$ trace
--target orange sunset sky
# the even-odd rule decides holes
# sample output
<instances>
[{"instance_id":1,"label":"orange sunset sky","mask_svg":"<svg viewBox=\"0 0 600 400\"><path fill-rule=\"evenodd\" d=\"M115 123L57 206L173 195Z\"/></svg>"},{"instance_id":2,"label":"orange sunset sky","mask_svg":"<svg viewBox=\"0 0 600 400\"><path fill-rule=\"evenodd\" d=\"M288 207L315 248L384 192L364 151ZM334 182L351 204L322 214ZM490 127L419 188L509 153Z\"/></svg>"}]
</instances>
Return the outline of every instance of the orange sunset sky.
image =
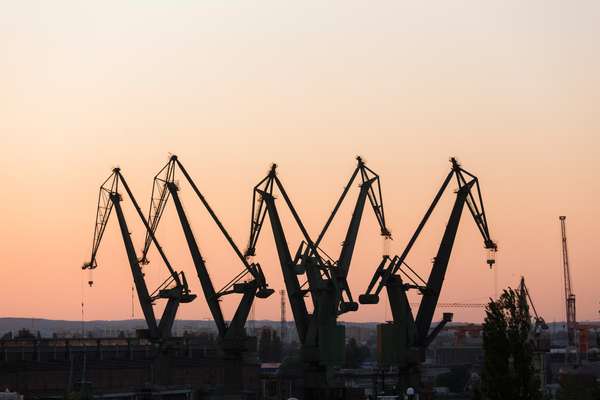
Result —
<instances>
[{"instance_id":1,"label":"orange sunset sky","mask_svg":"<svg viewBox=\"0 0 600 400\"><path fill-rule=\"evenodd\" d=\"M447 158L454 156L480 178L492 236L498 242L497 287L515 286L524 274L538 310L547 321L564 320L559 215L566 215L578 320L598 320L599 301L600 166L600 1L453 1L449 2L269 1L110 1L93 3L61 0L4 2L0 14L0 209L0 316L80 319L82 297L85 304L85 319L131 319L131 276L115 218L111 220L99 253L94 288L87 288L88 275L79 269L90 253L98 186L119 165L146 211L153 177L172 153L178 155L242 249L247 243L253 186L265 175L271 162L278 163L280 176L312 235L317 235L360 156L381 176L387 222L393 234L392 252L400 253L451 166ZM483 302L494 293L494 273L487 269L482 241L468 212L464 214L440 301ZM242 268L186 185L182 185L182 196L216 287L224 283ZM363 291L383 251L373 211L366 209L349 280L355 297ZM171 204L157 235L174 266L185 271L193 291L200 294L199 285ZM449 192L407 262L426 276L453 200ZM273 289L284 287L269 226L256 252ZM337 255L357 191L355 187L323 247ZM347 321L382 321L391 317L384 296L382 302L341 318ZM279 297L256 301L255 318L279 319ZM178 318L205 319L210 316L202 295L195 302L181 307ZM155 288L167 275L155 251L146 272L149 287ZM138 249L143 241L143 228L125 201L130 227ZM454 310L456 321L482 321L483 310ZM285 218L293 249L300 235ZM222 302L229 317L237 300L234 296ZM134 316L142 317L136 300Z\"/></svg>"}]
</instances>

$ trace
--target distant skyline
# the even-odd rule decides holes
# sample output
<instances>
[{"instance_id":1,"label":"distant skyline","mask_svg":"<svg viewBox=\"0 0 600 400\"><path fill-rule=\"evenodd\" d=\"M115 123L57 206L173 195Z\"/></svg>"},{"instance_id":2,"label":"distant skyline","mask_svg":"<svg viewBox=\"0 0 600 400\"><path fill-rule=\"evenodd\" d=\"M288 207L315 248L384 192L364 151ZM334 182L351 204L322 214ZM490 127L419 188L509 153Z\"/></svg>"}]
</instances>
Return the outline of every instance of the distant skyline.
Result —
<instances>
[{"instance_id":1,"label":"distant skyline","mask_svg":"<svg viewBox=\"0 0 600 400\"><path fill-rule=\"evenodd\" d=\"M547 321L564 320L559 214L565 215L578 320L598 320L600 267L596 250L600 229L600 73L600 2L510 1L495 3L464 1L415 4L405 2L311 1L289 4L274 1L192 2L89 2L6 1L0 16L0 147L0 208L0 316L80 320L82 298L87 320L124 319L131 317L131 276L115 218L110 223L99 253L94 288L87 287L88 275L79 268L89 257L99 185L118 164L146 212L154 176L171 154L177 154L241 248L247 244L253 187L275 161L281 178L311 234L317 235L360 156L381 176L387 222L393 233L392 252L400 254L449 169L452 155L480 179L492 236L498 242L497 287L517 286L523 274L538 311ZM484 303L494 290L494 273L487 268L482 241L469 214L464 213L440 301ZM216 287L224 283L242 268L185 184L180 192ZM174 266L185 271L198 300L179 309L181 319L205 319L210 316L171 204L157 234ZM363 292L382 255L382 246L373 212L367 208L349 278L354 297ZM408 262L423 275L427 275L452 203L448 195ZM256 253L272 289L284 288L269 226ZM357 191L356 187L323 246L328 253L338 254ZM384 294L378 306L361 306L358 312L342 316L345 321L383 321L391 317ZM256 302L255 319L279 319L279 295ZM167 276L155 253L146 272L152 290ZM144 232L129 203L124 204L135 244L140 249ZM482 309L454 309L455 321L482 321ZM222 302L229 320L237 298ZM298 232L289 230L292 248L299 242ZM142 317L136 299L133 316Z\"/></svg>"}]
</instances>

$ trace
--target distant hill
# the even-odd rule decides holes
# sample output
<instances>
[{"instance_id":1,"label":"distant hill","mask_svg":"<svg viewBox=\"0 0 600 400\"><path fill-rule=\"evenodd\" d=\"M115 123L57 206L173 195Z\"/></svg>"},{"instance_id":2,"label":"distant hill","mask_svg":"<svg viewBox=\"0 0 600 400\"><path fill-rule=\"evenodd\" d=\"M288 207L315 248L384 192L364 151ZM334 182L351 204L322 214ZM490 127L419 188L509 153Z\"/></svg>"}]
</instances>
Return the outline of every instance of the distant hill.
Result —
<instances>
[{"instance_id":1,"label":"distant hill","mask_svg":"<svg viewBox=\"0 0 600 400\"><path fill-rule=\"evenodd\" d=\"M82 331L82 321L57 320L33 318L0 318L0 336L10 332L15 334L22 329L26 329L35 334L39 331L42 337L50 337L54 334L61 336L68 336L79 335ZM96 337L116 336L122 331L131 335L138 329L146 328L145 321L140 319L132 320L105 320L85 321L84 326L85 332L91 332ZM217 332L213 320L176 320L173 329L175 335L182 335L185 331L192 332ZM280 321L258 320L248 322L247 328L260 329L263 325L279 331ZM351 322L340 322L348 327L359 327L369 329L375 329L378 322L367 322L363 323ZM565 330L565 322L554 322L549 324L551 332L560 332ZM287 322L287 330L291 333L294 329L293 322ZM460 326L466 323L450 323L449 326ZM593 325L599 322L592 322Z\"/></svg>"},{"instance_id":2,"label":"distant hill","mask_svg":"<svg viewBox=\"0 0 600 400\"><path fill-rule=\"evenodd\" d=\"M34 333L40 332L42 337L50 337L54 334L61 336L68 336L80 334L83 328L87 332L93 332L94 336L115 336L121 331L132 333L137 329L142 329L146 327L145 321L140 319L128 320L103 320L85 321L83 325L81 321L41 319L37 318L0 318L0 336L11 331L15 335L20 329L26 329ZM192 332L217 332L213 320L176 320L173 329L175 334L181 334L185 331ZM262 320L257 320L250 323L246 327L253 326L257 329L265 326L275 329L279 329L280 325L280 321ZM376 323L355 323L347 322L346 326L361 326L367 328L375 328ZM287 330L293 329L293 322L287 322Z\"/></svg>"},{"instance_id":3,"label":"distant hill","mask_svg":"<svg viewBox=\"0 0 600 400\"><path fill-rule=\"evenodd\" d=\"M42 337L50 337L55 333L60 336L68 336L79 333L84 329L87 332L92 331L97 336L116 336L120 331L129 332L133 332L137 329L141 329L145 328L145 321L140 319L128 320L105 320L85 321L82 326L82 321L57 320L30 318L0 318L0 335L10 332L15 333L23 328L35 333L39 331ZM212 321L200 320L177 320L174 325L174 330L177 332L186 330L191 331L209 331L213 329L213 325Z\"/></svg>"}]
</instances>

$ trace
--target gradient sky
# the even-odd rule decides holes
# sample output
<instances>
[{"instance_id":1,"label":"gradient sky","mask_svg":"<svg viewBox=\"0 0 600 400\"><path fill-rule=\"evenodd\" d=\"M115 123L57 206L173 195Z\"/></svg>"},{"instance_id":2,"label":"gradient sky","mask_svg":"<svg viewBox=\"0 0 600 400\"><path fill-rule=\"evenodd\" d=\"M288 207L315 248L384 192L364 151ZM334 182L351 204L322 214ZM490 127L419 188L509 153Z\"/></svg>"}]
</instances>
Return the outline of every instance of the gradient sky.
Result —
<instances>
[{"instance_id":1,"label":"gradient sky","mask_svg":"<svg viewBox=\"0 0 600 400\"><path fill-rule=\"evenodd\" d=\"M118 164L146 209L153 175L167 161L169 153L177 153L241 247L245 247L249 226L252 186L265 175L271 162L278 162L280 176L313 235L320 229L355 165L354 157L359 154L381 175L388 223L394 237L392 252L400 253L449 169L448 157L454 156L480 178L492 234L500 246L497 267L498 287L515 286L524 274L537 308L547 321L564 319L559 215L566 215L578 319L598 320L600 265L595 251L600 233L600 166L600 3L596 1L409 2L305 1L294 3L275 1L153 1L53 2L6 1L0 14L0 203L3 217L0 226L0 316L80 319L83 295L86 320L131 318L131 277L115 219L110 224L99 254L94 288L86 288L87 275L78 268L89 257L98 186ZM442 295L441 301L483 302L494 292L494 273L487 269L482 242L468 213L464 215ZM241 268L186 185L181 193L217 287ZM371 211L367 209L349 279L355 297L363 291L381 255L381 240ZM171 206L157 235L174 265L186 271L194 292L201 291ZM408 262L426 276L452 202L450 192ZM269 229L265 230L257 255L274 290L284 288ZM343 320L380 322L391 317L384 297L379 306L365 306ZM337 254L351 208L348 202L324 247ZM279 319L278 295L256 303L256 318ZM204 319L210 315L202 298L180 309L179 318ZM167 276L155 253L147 270L148 285L154 287ZM143 232L128 203L124 203L136 246L140 248ZM483 310L455 310L455 320L482 320ZM229 317L237 300L232 297L223 303ZM299 234L287 224L294 248ZM136 301L134 316L142 316Z\"/></svg>"}]
</instances>

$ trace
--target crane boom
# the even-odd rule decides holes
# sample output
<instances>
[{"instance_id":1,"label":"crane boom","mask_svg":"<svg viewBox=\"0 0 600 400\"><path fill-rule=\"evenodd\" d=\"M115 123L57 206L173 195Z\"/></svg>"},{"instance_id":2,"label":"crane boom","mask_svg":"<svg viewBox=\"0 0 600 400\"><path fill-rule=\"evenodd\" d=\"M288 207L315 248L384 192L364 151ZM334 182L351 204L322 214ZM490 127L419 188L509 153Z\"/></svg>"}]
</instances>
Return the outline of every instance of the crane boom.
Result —
<instances>
[{"instance_id":1,"label":"crane boom","mask_svg":"<svg viewBox=\"0 0 600 400\"><path fill-rule=\"evenodd\" d=\"M337 264L345 278L348 274L350 266L366 200L368 198L380 228L380 232L384 239L391 239L391 234L386 225L380 179L376 173L367 167L361 157L357 157L358 164L349 183L346 187L321 233L317 242L317 246L324 235L331 221L334 217L345 197L350 186L359 172L362 180L359 193L354 210L347 232Z\"/></svg>"},{"instance_id":2,"label":"crane boom","mask_svg":"<svg viewBox=\"0 0 600 400\"><path fill-rule=\"evenodd\" d=\"M452 313L444 313L442 321L431 331L431 325L438 302L463 210L467 206L484 240L484 246L491 254L487 261L491 268L495 261L491 256L497 250L497 246L490 236L479 184L477 177L464 170L455 159L451 158L452 167L401 255L393 257L384 255L365 291L358 299L363 304L378 304L380 291L385 287L393 318L393 324L383 324L378 327L381 339L379 351L381 363L398 365L399 371L399 386L406 387L420 383L418 363L424 361L425 350L445 325L452 320ZM406 259L438 203L452 180L455 176L458 186L454 204L428 278L426 282L406 263ZM409 289L417 289L422 296L416 318L413 314L406 294ZM405 284L403 277L408 280Z\"/></svg>"},{"instance_id":3,"label":"crane boom","mask_svg":"<svg viewBox=\"0 0 600 400\"><path fill-rule=\"evenodd\" d=\"M329 227L346 197L350 189L358 174L360 173L362 182L361 187L366 184L367 195L379 224L381 231L381 235L387 237L391 237L391 234L387 228L385 221L385 217L382 194L379 175L365 165L365 161L360 157L356 157L358 164L343 191L314 244L318 247L323 239Z\"/></svg>"},{"instance_id":4,"label":"crane boom","mask_svg":"<svg viewBox=\"0 0 600 400\"><path fill-rule=\"evenodd\" d=\"M226 332L226 325L213 284L208 273L204 260L201 255L200 251L178 194L178 189L173 182L167 182L166 185L173 199L183 232L185 236L202 288L213 319L216 325L220 336L224 336Z\"/></svg>"},{"instance_id":5,"label":"crane boom","mask_svg":"<svg viewBox=\"0 0 600 400\"><path fill-rule=\"evenodd\" d=\"M146 220L132 192L119 168L115 168L107 180L101 185L98 203L92 250L90 261L83 265L82 269L95 269L97 265L96 256L113 207L116 213L138 297L148 328L149 338L156 340L161 340L169 337L179 304L193 301L197 297L190 292L183 272L179 273L175 272L153 232L150 235L151 241L155 246L168 270L170 275L153 293L149 293L139 261L133 245L126 220L121 206L122 196L119 192L119 186L123 187L147 230L151 227ZM159 323L157 322L153 307L154 301L158 299L164 299L168 300Z\"/></svg>"},{"instance_id":6,"label":"crane boom","mask_svg":"<svg viewBox=\"0 0 600 400\"><path fill-rule=\"evenodd\" d=\"M385 216L379 175L367 167L361 157L357 157L358 164L328 218L315 242L311 241L309 235L291 201L283 185L275 173L277 165L273 165L268 175L255 186L253 197L252 219L249 242L246 252L246 256L254 255L256 246L267 212L266 206L262 194L267 193L273 194L274 188L278 188L303 235L305 247L298 249L297 255L305 260L311 257L315 257L323 275L330 279L338 294L338 313L342 314L349 311L354 311L358 308L358 304L354 302L347 283L347 279L366 200L368 198L379 225L382 236L386 239L391 239L391 234L385 223ZM361 179L360 190L341 250L337 261L329 260L329 257L319 247L329 227L337 214L349 191L359 175ZM294 267L301 273L305 273L305 266L301 263ZM307 275L308 280L315 279L315 275Z\"/></svg>"},{"instance_id":7,"label":"crane boom","mask_svg":"<svg viewBox=\"0 0 600 400\"><path fill-rule=\"evenodd\" d=\"M139 265L136 253L130 236L129 231L120 203L122 199L118 193L110 193L110 199L115 209L117 215L121 233L123 238L132 274L141 307L150 332L151 337L158 337L158 329L156 320L152 306L152 300L144 279L143 273Z\"/></svg>"},{"instance_id":8,"label":"crane boom","mask_svg":"<svg viewBox=\"0 0 600 400\"><path fill-rule=\"evenodd\" d=\"M572 289L569 260L567 243L566 224L566 216L560 216L559 218L561 225L562 253L565 300L567 325L568 343L569 347L576 347L576 331L577 327L576 316L576 299Z\"/></svg>"},{"instance_id":9,"label":"crane boom","mask_svg":"<svg viewBox=\"0 0 600 400\"><path fill-rule=\"evenodd\" d=\"M310 318L304 299L304 292L301 288L300 284L288 245L284 230L272 194L265 192L258 192L265 203L265 207L269 215L270 220L276 247L288 296L298 335L301 343L305 342L309 324Z\"/></svg>"},{"instance_id":10,"label":"crane boom","mask_svg":"<svg viewBox=\"0 0 600 400\"><path fill-rule=\"evenodd\" d=\"M378 303L378 296L385 285L386 281L393 275L397 273L404 261L408 255L438 203L451 180L453 175L453 171L451 171L446 178L437 193L432 202L407 245L399 258L399 262L392 264L389 270L378 269L378 273L374 274L370 282L364 295L361 295L362 300L358 299L363 304ZM375 292L371 293L374 288L375 288Z\"/></svg>"},{"instance_id":11,"label":"crane boom","mask_svg":"<svg viewBox=\"0 0 600 400\"><path fill-rule=\"evenodd\" d=\"M467 186L465 197L462 201L467 204L467 206L484 240L484 246L490 253L487 262L490 267L495 263L493 256L497 250L497 246L490 236L480 188L478 178L465 170L460 166L455 158L450 159L452 166L451 170L444 180L441 186L405 248L395 263L390 264L387 269L380 266L375 272L364 294L359 297L360 302L366 304L378 303L378 296L381 291L390 277L400 272L402 268L407 267L406 259L441 198L451 181L453 176L456 176L459 190ZM475 196L472 191L476 191Z\"/></svg>"},{"instance_id":12,"label":"crane boom","mask_svg":"<svg viewBox=\"0 0 600 400\"><path fill-rule=\"evenodd\" d=\"M228 349L238 351L245 335L244 327L253 302L255 297L265 298L271 295L275 290L269 289L259 264L250 264L243 255L204 197L191 177L176 156L172 156L166 166L162 168L154 178L152 201L149 213L149 218L152 222L146 238L143 257L145 260L151 239L150 234L157 230L169 197L173 200L177 213L201 286L218 331L219 337ZM182 172L186 179L229 243L242 262L244 269L221 289L216 291L201 253L179 195L179 188L175 181L175 174L177 169ZM220 304L220 297L234 293L242 294L242 298L229 324L226 323ZM253 278L247 282L241 280L248 274Z\"/></svg>"},{"instance_id":13,"label":"crane boom","mask_svg":"<svg viewBox=\"0 0 600 400\"><path fill-rule=\"evenodd\" d=\"M429 333L429 330L437 304L442 287L445 275L463 210L467 196L473 184L473 183L464 186L458 191L452 211L431 270L424 294L420 304L416 319L416 327L421 342L424 342Z\"/></svg>"},{"instance_id":14,"label":"crane boom","mask_svg":"<svg viewBox=\"0 0 600 400\"><path fill-rule=\"evenodd\" d=\"M339 365L343 359L344 339L344 327L337 323L337 316L343 313L356 310L359 305L353 301L348 285L347 279L362 217L368 199L373 209L383 235L387 238L391 236L386 226L380 185L378 175L366 167L362 159L358 158L358 165L354 171L315 242L311 238L283 185L276 173L275 163L266 177L254 187L251 227L246 256L253 256L266 217L268 216L296 328L302 347L303 360L308 365L307 374L317 373L314 368L321 373L332 365ZM332 260L319 246L353 184L360 176L360 188L338 260ZM304 239L295 253L291 252L275 200L274 191L280 193ZM312 388L317 381L326 386L326 377L320 375L309 383ZM313 307L313 312L309 313L305 297L309 292ZM305 275L307 287L299 281L299 275Z\"/></svg>"}]
</instances>

